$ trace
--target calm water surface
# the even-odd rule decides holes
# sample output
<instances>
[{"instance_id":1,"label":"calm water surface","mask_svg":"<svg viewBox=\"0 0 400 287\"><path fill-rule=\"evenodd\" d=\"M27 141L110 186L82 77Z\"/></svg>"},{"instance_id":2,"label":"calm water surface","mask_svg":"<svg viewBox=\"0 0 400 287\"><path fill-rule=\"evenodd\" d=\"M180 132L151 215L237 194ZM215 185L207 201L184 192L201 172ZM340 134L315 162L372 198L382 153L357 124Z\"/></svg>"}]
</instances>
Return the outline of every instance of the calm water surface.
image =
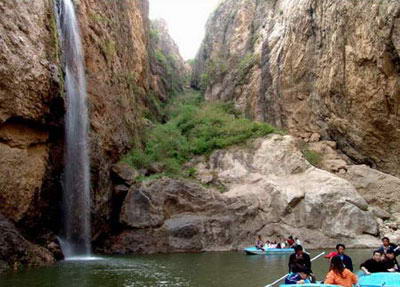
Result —
<instances>
[{"instance_id":1,"label":"calm water surface","mask_svg":"<svg viewBox=\"0 0 400 287\"><path fill-rule=\"evenodd\" d=\"M219 253L181 254L112 257L102 257L102 260L98 260L83 262L64 261L50 267L41 268L18 273L12 273L0 276L0 286L11 287L15 286L46 287L96 287L100 286L111 287L121 286L126 287L161 286L165 287L180 286L230 287L260 287L270 283L286 273L289 255L254 256L246 255L241 252L221 252ZM360 264L369 257L372 250L347 250L352 259L357 271ZM328 259L320 258L313 262L313 270L317 275L318 281L324 277L328 268ZM317 250L310 253L312 257L323 251Z\"/></svg>"}]
</instances>

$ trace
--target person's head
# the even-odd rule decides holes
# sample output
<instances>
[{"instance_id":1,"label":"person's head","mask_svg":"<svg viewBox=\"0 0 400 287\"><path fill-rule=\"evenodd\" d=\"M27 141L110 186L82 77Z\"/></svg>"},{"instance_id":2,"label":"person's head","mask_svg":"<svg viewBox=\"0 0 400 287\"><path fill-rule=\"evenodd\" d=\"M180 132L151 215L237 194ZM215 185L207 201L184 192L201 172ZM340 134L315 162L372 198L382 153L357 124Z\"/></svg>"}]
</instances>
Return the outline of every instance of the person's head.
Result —
<instances>
[{"instance_id":1,"label":"person's head","mask_svg":"<svg viewBox=\"0 0 400 287\"><path fill-rule=\"evenodd\" d=\"M297 254L302 254L303 252L303 247L300 245L298 245L294 247L294 252Z\"/></svg>"},{"instance_id":2,"label":"person's head","mask_svg":"<svg viewBox=\"0 0 400 287\"><path fill-rule=\"evenodd\" d=\"M345 249L345 245L343 244L337 244L336 247L336 249L339 255L344 254Z\"/></svg>"},{"instance_id":3,"label":"person's head","mask_svg":"<svg viewBox=\"0 0 400 287\"><path fill-rule=\"evenodd\" d=\"M268 240L265 242L268 244L271 242Z\"/></svg>"},{"instance_id":4,"label":"person's head","mask_svg":"<svg viewBox=\"0 0 400 287\"><path fill-rule=\"evenodd\" d=\"M385 257L390 260L393 260L395 257L395 255L394 251L390 250L389 249L386 253Z\"/></svg>"},{"instance_id":5,"label":"person's head","mask_svg":"<svg viewBox=\"0 0 400 287\"><path fill-rule=\"evenodd\" d=\"M293 240L293 238L291 234L288 238L289 239Z\"/></svg>"},{"instance_id":6,"label":"person's head","mask_svg":"<svg viewBox=\"0 0 400 287\"><path fill-rule=\"evenodd\" d=\"M262 239L261 235L259 235L257 236L258 240L262 240Z\"/></svg>"},{"instance_id":7,"label":"person's head","mask_svg":"<svg viewBox=\"0 0 400 287\"><path fill-rule=\"evenodd\" d=\"M332 270L336 273L338 274L342 274L345 268L343 263L340 257L341 256L335 256L331 258L330 263L330 270Z\"/></svg>"},{"instance_id":8,"label":"person's head","mask_svg":"<svg viewBox=\"0 0 400 287\"><path fill-rule=\"evenodd\" d=\"M382 240L383 245L386 247L390 245L390 239L387 237L383 237Z\"/></svg>"},{"instance_id":9,"label":"person's head","mask_svg":"<svg viewBox=\"0 0 400 287\"><path fill-rule=\"evenodd\" d=\"M382 254L379 250L375 250L373 253L372 259L378 262L382 260Z\"/></svg>"}]
</instances>

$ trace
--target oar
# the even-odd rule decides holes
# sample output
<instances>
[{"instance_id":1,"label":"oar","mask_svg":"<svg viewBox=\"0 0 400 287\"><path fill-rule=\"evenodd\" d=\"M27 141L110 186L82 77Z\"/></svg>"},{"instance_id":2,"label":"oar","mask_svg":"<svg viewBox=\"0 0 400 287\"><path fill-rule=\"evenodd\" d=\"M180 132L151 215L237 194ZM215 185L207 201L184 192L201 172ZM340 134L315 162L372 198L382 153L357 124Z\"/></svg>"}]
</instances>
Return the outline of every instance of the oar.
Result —
<instances>
[{"instance_id":1,"label":"oar","mask_svg":"<svg viewBox=\"0 0 400 287\"><path fill-rule=\"evenodd\" d=\"M278 279L272 283L265 286L266 287L271 287L273 286L285 278L288 274L285 274L285 275ZM324 252L321 253L310 260L311 262L317 259L326 253Z\"/></svg>"}]
</instances>

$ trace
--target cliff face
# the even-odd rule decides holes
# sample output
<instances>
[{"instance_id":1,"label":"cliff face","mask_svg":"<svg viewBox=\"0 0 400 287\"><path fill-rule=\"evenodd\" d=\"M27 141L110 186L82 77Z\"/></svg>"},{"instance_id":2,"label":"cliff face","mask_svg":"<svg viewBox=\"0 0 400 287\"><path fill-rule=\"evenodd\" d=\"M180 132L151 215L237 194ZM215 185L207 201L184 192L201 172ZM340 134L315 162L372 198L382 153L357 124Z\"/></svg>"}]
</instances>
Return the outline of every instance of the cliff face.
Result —
<instances>
[{"instance_id":1,"label":"cliff face","mask_svg":"<svg viewBox=\"0 0 400 287\"><path fill-rule=\"evenodd\" d=\"M6 0L0 2L0 102L0 211L7 219L11 220L27 239L45 245L51 240L51 234L59 233L61 226L61 213L64 131L63 119L65 110L63 92L62 58L52 0L27 1ZM148 8L147 0L100 1L83 0L75 2L80 25L84 48L89 99L91 176L93 235L94 240L107 230L113 204L110 168L132 145L139 145L145 115L158 113L153 103L167 98L163 81L156 83L160 76L152 73L151 66Z\"/></svg>"},{"instance_id":2,"label":"cliff face","mask_svg":"<svg viewBox=\"0 0 400 287\"><path fill-rule=\"evenodd\" d=\"M156 86L161 88L165 87L165 91L160 91L159 94L172 94L182 92L186 81L190 77L184 61L180 54L178 46L176 44L169 34L167 23L162 19L161 19L151 21L150 38L150 48L151 46L150 54L152 58L151 63L152 71L155 76Z\"/></svg>"},{"instance_id":3,"label":"cliff face","mask_svg":"<svg viewBox=\"0 0 400 287\"><path fill-rule=\"evenodd\" d=\"M204 89L206 98L210 100L233 100L237 106L252 118L269 122L307 140L316 132L323 138L336 141L339 148L356 163L364 163L394 175L400 175L400 156L397 151L400 146L399 124L400 88L399 58L400 46L400 4L396 1L305 0L295 1L279 0L269 1L243 0L239 1L225 0L208 20L206 37L196 59L191 86Z\"/></svg>"}]
</instances>

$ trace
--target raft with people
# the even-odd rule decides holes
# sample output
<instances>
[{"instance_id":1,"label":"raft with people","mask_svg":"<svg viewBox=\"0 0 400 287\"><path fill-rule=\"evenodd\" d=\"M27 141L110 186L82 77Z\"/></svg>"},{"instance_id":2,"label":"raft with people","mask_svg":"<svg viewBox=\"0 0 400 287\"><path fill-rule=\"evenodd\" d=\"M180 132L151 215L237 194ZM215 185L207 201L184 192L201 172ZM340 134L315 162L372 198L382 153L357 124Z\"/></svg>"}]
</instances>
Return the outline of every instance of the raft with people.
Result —
<instances>
[{"instance_id":1,"label":"raft with people","mask_svg":"<svg viewBox=\"0 0 400 287\"><path fill-rule=\"evenodd\" d=\"M301 244L298 238L293 239L293 237L289 235L289 238L283 242L269 241L264 242L261 237L262 236L258 235L254 246L252 246L244 248L244 252L249 255L257 255L280 254L290 254L294 252L294 247Z\"/></svg>"},{"instance_id":2,"label":"raft with people","mask_svg":"<svg viewBox=\"0 0 400 287\"><path fill-rule=\"evenodd\" d=\"M311 262L322 256L325 251L311 259L304 251L301 245L295 247L294 252L289 259L289 273L264 287L272 287L281 281L285 279L285 284L278 285L281 287L300 286L316 286L327 287L331 286L354 287L400 287L400 266L395 258L400 254L400 246L390 242L389 238L385 237L382 240L382 246L372 252L372 256L360 265L360 270L357 274L353 273L353 264L351 258L345 254L345 246L342 244L337 244L336 251L328 253L325 257L329 259L329 269L323 281L317 281L316 277L311 268Z\"/></svg>"},{"instance_id":3,"label":"raft with people","mask_svg":"<svg viewBox=\"0 0 400 287\"><path fill-rule=\"evenodd\" d=\"M249 255L259 255L278 254L290 254L294 252L294 249L292 248L269 248L259 249L253 246L251 247L244 248L245 253Z\"/></svg>"}]
</instances>

